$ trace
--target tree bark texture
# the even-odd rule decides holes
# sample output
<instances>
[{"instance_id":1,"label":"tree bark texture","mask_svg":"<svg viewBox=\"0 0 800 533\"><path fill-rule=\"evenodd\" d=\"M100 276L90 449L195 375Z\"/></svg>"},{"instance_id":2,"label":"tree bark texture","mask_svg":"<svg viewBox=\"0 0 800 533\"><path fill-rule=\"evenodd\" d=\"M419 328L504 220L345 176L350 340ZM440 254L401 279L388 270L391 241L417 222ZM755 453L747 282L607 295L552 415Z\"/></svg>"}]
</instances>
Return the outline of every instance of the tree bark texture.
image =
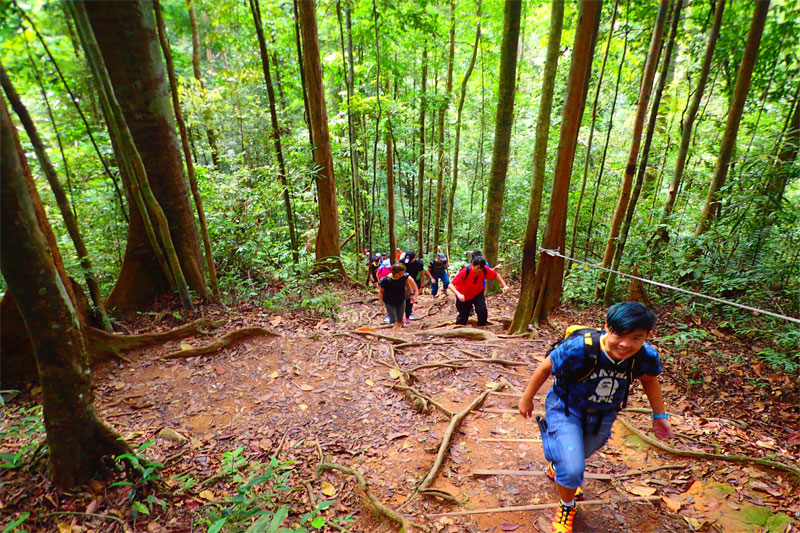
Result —
<instances>
[{"instance_id":1,"label":"tree bark texture","mask_svg":"<svg viewBox=\"0 0 800 533\"><path fill-rule=\"evenodd\" d=\"M523 243L522 268L520 297L509 330L510 334L525 333L533 317L535 298L534 286L536 270L537 239L540 217L547 148L549 137L553 97L559 56L565 4L564 0L553 0L551 7L550 23L546 59L543 75L541 94L536 130L533 160L533 170L526 228Z\"/></svg>"},{"instance_id":2,"label":"tree bark texture","mask_svg":"<svg viewBox=\"0 0 800 533\"><path fill-rule=\"evenodd\" d=\"M461 84L461 88L456 118L452 176L448 201L447 226L445 249L448 259L450 256L450 247L452 240L454 202L457 189L459 165L460 137L462 125L461 120L466 94L467 86L470 77L473 71L476 60L481 34L480 14L481 16L481 1L478 0L477 13L476 35L473 47L473 52L468 66Z\"/></svg>"},{"instance_id":3,"label":"tree bark texture","mask_svg":"<svg viewBox=\"0 0 800 533\"><path fill-rule=\"evenodd\" d=\"M273 132L271 136L273 139L279 166L279 178L282 188L282 196L290 237L290 244L292 251L292 256L295 263L299 261L299 245L295 227L294 216L286 173L286 169L281 142L280 129L277 116L275 92L273 86L270 72L269 61L263 29L259 4L259 0L250 0L250 7L254 20L260 52L264 77L267 89L269 103L271 124Z\"/></svg>"},{"instance_id":4,"label":"tree bark texture","mask_svg":"<svg viewBox=\"0 0 800 533\"><path fill-rule=\"evenodd\" d=\"M433 252L438 252L440 240L442 207L443 201L443 180L445 171L449 166L445 149L445 138L444 134L445 126L445 121L450 102L450 96L452 92L455 45L455 28L456 24L455 15L455 0L451 0L450 5L450 22L448 68L446 84L446 104L440 109L439 116L438 168L437 183L436 205L434 223L434 227Z\"/></svg>"},{"instance_id":5,"label":"tree bark texture","mask_svg":"<svg viewBox=\"0 0 800 533\"><path fill-rule=\"evenodd\" d=\"M509 155L514 108L514 93L519 40L522 0L507 0L504 5L504 24L500 55L498 98L496 116L494 146L488 187L485 217L483 251L488 262L493 265L497 265L499 250L499 238L503 207L505 184L508 167ZM493 279L487 283L487 293L497 292L500 283Z\"/></svg>"},{"instance_id":6,"label":"tree bark texture","mask_svg":"<svg viewBox=\"0 0 800 533\"><path fill-rule=\"evenodd\" d=\"M143 162L153 192L167 219L182 271L190 288L202 298L208 297L198 233L184 176L179 144L174 123L163 66L158 52L159 48L151 6L139 1L107 2L94 0L85 2L86 10L124 117ZM124 312L136 309L160 294L169 290L168 280L163 275L145 233L142 220L134 205L130 205L130 221L126 251L119 277L106 303L107 307Z\"/></svg>"},{"instance_id":7,"label":"tree bark texture","mask_svg":"<svg viewBox=\"0 0 800 533\"><path fill-rule=\"evenodd\" d=\"M662 95L669 73L673 49L680 20L682 0L676 0L673 9L673 17L669 36L663 56L662 68L658 84L655 89L644 142L642 149L636 178L632 194L626 210L625 217L620 233L618 244L612 263L612 270L618 270L619 268L632 221L645 178L650 149L658 116ZM609 306L612 302L616 278L616 273L609 273L604 293L604 303Z\"/></svg>"},{"instance_id":8,"label":"tree bark texture","mask_svg":"<svg viewBox=\"0 0 800 533\"><path fill-rule=\"evenodd\" d=\"M591 66L602 9L602 2L597 0L582 0L578 20L572 52L570 71L567 84L567 93L564 107L551 197L543 240L543 248L558 250L563 254L565 248L568 193L578 135L591 76ZM561 258L542 252L536 270L534 282L534 306L533 319L536 324L546 321L548 311L557 305L562 295L564 262Z\"/></svg>"},{"instance_id":9,"label":"tree bark texture","mask_svg":"<svg viewBox=\"0 0 800 533\"><path fill-rule=\"evenodd\" d=\"M603 268L610 266L616 249L619 233L630 198L634 175L641 142L641 138L653 82L655 76L669 4L669 0L660 0L641 83L637 107L634 117L633 134L621 186L620 193L611 223L602 263ZM595 292L595 298L600 298L603 294L605 275L601 270L598 277L598 285Z\"/></svg>"},{"instance_id":10,"label":"tree bark texture","mask_svg":"<svg viewBox=\"0 0 800 533\"><path fill-rule=\"evenodd\" d=\"M308 92L309 118L315 144L314 159L319 168L316 181L318 189L319 223L316 239L316 257L317 261L330 257L338 257L340 252L339 224L336 189L325 99L320 62L319 45L316 16L316 0L298 1L298 13L303 45L304 69Z\"/></svg>"},{"instance_id":11,"label":"tree bark texture","mask_svg":"<svg viewBox=\"0 0 800 533\"><path fill-rule=\"evenodd\" d=\"M197 211L209 277L209 282L212 293L217 301L220 297L217 276L203 204L198 188L187 131L180 105L177 83L172 60L172 56L162 15L159 0L154 0L153 4L157 23L158 33L167 69L171 97L176 120L179 130L181 141L190 187Z\"/></svg>"},{"instance_id":12,"label":"tree bark texture","mask_svg":"<svg viewBox=\"0 0 800 533\"><path fill-rule=\"evenodd\" d=\"M737 77L733 94L728 113L726 127L723 134L717 159L706 197L695 232L695 236L700 236L708 230L715 217L719 207L719 192L725 182L735 147L737 134L745 103L749 90L753 71L759 52L761 39L769 7L769 0L755 0L753 15Z\"/></svg>"},{"instance_id":13,"label":"tree bark texture","mask_svg":"<svg viewBox=\"0 0 800 533\"><path fill-rule=\"evenodd\" d=\"M16 136L4 101L0 101L0 163L4 171L0 174L0 222L4 234L0 248L0 268L9 290L13 295L34 347L42 390L43 411L53 481L61 487L74 487L89 480L101 467L101 460L104 455L126 453L129 449L116 433L99 420L94 409L90 375L81 324L70 295L69 283L64 281L63 266L57 265L61 260L42 206Z\"/></svg>"},{"instance_id":14,"label":"tree bark texture","mask_svg":"<svg viewBox=\"0 0 800 533\"><path fill-rule=\"evenodd\" d=\"M693 127L703 96L721 27L722 17L725 7L725 0L717 0L713 22L708 36L703 60L696 87L694 91L682 125L681 140L671 181L659 225L659 238L664 242L667 237L666 225L673 211L684 170L692 137Z\"/></svg>"},{"instance_id":15,"label":"tree bark texture","mask_svg":"<svg viewBox=\"0 0 800 533\"><path fill-rule=\"evenodd\" d=\"M66 193L50 160L45 146L27 110L11 82L4 68L0 64L0 82L7 97L12 107L22 123L30 140L40 165L54 195L68 233L73 243L83 270L86 283L95 308L95 316L99 324L107 331L111 331L112 327L108 317L105 312L98 284L94 274L94 270L84 241L78 226L78 222Z\"/></svg>"}]
</instances>

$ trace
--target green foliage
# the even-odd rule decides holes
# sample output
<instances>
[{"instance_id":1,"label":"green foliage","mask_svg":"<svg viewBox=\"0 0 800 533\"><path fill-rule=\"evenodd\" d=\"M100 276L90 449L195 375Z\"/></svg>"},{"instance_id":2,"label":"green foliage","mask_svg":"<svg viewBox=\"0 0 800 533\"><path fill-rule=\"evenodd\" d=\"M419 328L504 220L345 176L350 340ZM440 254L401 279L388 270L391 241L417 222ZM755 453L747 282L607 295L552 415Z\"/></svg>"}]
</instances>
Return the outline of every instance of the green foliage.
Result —
<instances>
[{"instance_id":1,"label":"green foliage","mask_svg":"<svg viewBox=\"0 0 800 533\"><path fill-rule=\"evenodd\" d=\"M288 479L293 471L293 461L279 462L274 456L268 463L256 462L249 462L241 455L242 447L232 452L224 452L223 457L223 470L232 473L232 478L237 484L236 493L210 505L205 512L205 517L197 521L196 525L207 525L209 533L215 533L221 531L240 532L303 533L324 528L328 520L319 514L333 505L334 501L324 501L317 504L314 509L302 515L298 523L290 527L283 527L289 516L299 514L290 504L285 503L287 496L298 489L291 486ZM240 471L240 467L244 467L245 472Z\"/></svg>"},{"instance_id":2,"label":"green foliage","mask_svg":"<svg viewBox=\"0 0 800 533\"><path fill-rule=\"evenodd\" d=\"M156 496L155 490L162 481L160 470L164 465L147 457L143 452L156 441L148 441L138 446L134 453L121 454L114 459L120 469L125 468L128 473L128 480L111 483L111 487L123 486L130 487L128 494L128 501L132 518L136 519L139 514L151 515L156 505L160 506L162 510L166 510L166 502Z\"/></svg>"},{"instance_id":3,"label":"green foliage","mask_svg":"<svg viewBox=\"0 0 800 533\"><path fill-rule=\"evenodd\" d=\"M37 455L44 445L45 431L41 405L36 405L29 407L21 406L18 411L18 417L10 418L5 417L0 428L0 442L15 440L22 441L22 446L14 453L0 452L0 468L7 469L18 469L26 471L36 464Z\"/></svg>"}]
</instances>

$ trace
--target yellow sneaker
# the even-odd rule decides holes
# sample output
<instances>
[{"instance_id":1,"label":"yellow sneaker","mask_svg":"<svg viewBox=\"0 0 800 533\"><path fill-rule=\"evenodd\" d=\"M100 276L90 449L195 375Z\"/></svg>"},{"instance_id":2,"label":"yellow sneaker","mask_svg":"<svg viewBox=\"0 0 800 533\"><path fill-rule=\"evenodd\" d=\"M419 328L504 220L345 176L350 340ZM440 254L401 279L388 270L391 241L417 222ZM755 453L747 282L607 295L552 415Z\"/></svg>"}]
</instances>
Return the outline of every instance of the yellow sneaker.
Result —
<instances>
[{"instance_id":1,"label":"yellow sneaker","mask_svg":"<svg viewBox=\"0 0 800 533\"><path fill-rule=\"evenodd\" d=\"M549 462L546 467L545 474L550 480L555 481L555 469L553 463ZM577 501L583 501L585 497L582 488L578 487L573 498Z\"/></svg>"},{"instance_id":2,"label":"yellow sneaker","mask_svg":"<svg viewBox=\"0 0 800 533\"><path fill-rule=\"evenodd\" d=\"M576 505L566 506L559 502L559 506L553 521L552 524L551 533L572 533L573 529L573 520L577 510Z\"/></svg>"}]
</instances>

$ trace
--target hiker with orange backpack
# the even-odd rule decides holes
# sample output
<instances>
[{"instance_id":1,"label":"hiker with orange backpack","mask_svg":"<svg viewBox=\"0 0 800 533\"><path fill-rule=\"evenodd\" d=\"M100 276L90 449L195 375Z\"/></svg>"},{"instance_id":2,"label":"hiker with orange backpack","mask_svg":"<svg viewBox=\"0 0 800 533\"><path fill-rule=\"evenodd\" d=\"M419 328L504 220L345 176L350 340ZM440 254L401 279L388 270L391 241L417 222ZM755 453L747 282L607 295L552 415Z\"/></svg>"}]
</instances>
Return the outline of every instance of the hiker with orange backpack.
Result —
<instances>
[{"instance_id":1,"label":"hiker with orange backpack","mask_svg":"<svg viewBox=\"0 0 800 533\"><path fill-rule=\"evenodd\" d=\"M603 446L610 436L613 423L619 411L626 406L629 387L633 379L639 379L652 408L653 432L661 440L672 437L672 431L668 422L658 377L662 370L657 350L646 341L655 326L656 314L639 302L622 302L609 307L603 331L574 325L568 329L564 339L555 345L534 372L518 404L519 412L528 419L533 415L533 397L551 374L557 379L548 391L545 403L546 419L537 416L547 465L544 473L555 482L560 500L551 531L557 533L571 533L576 509L575 500L583 499L582 486L586 459Z\"/></svg>"}]
</instances>

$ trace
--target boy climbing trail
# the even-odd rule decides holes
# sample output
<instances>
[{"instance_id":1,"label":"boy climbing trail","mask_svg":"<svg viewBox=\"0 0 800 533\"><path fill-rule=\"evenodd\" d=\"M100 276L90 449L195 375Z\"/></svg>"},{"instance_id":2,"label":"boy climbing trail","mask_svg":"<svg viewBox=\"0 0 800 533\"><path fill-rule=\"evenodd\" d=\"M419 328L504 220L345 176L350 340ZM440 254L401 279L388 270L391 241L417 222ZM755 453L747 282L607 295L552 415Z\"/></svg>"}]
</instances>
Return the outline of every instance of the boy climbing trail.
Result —
<instances>
[{"instance_id":1,"label":"boy climbing trail","mask_svg":"<svg viewBox=\"0 0 800 533\"><path fill-rule=\"evenodd\" d=\"M546 419L537 416L547 465L544 473L555 482L560 500L558 509L552 523L552 533L569 533L573 531L573 520L576 513L575 500L583 500L583 494L580 488L583 482L586 459L603 446L610 436L613 423L619 411L626 405L629 387L633 379L639 379L652 408L653 432L661 440L673 437L663 401L658 376L662 371L657 350L646 342L655 324L656 314L639 302L622 302L609 307L603 331L573 326L567 330L566 338L555 346L533 374L518 404L519 411L526 418L532 418L534 396L551 374L557 378L547 393L545 403Z\"/></svg>"},{"instance_id":2,"label":"boy climbing trail","mask_svg":"<svg viewBox=\"0 0 800 533\"><path fill-rule=\"evenodd\" d=\"M427 268L428 274L431 280L431 293L434 298L437 298L439 280L441 280L443 287L443 294L446 294L450 283L448 271L448 262L447 257L444 253L439 252L434 260L431 261Z\"/></svg>"},{"instance_id":3,"label":"boy climbing trail","mask_svg":"<svg viewBox=\"0 0 800 533\"><path fill-rule=\"evenodd\" d=\"M485 298L485 280L497 278L501 285L504 293L510 289L499 273L488 267L485 258L480 256L473 259L471 264L461 269L449 285L448 289L456 298L455 304L458 311L456 324L464 325L468 323L470 312L474 308L478 320L477 326L485 326L488 322L488 313Z\"/></svg>"},{"instance_id":4,"label":"boy climbing trail","mask_svg":"<svg viewBox=\"0 0 800 533\"><path fill-rule=\"evenodd\" d=\"M391 274L380 279L379 300L387 315L390 323L394 323L396 327L403 327L403 319L406 303L407 293L412 302L416 299L417 293L417 286L406 272L405 265L398 262L391 267Z\"/></svg>"}]
</instances>

